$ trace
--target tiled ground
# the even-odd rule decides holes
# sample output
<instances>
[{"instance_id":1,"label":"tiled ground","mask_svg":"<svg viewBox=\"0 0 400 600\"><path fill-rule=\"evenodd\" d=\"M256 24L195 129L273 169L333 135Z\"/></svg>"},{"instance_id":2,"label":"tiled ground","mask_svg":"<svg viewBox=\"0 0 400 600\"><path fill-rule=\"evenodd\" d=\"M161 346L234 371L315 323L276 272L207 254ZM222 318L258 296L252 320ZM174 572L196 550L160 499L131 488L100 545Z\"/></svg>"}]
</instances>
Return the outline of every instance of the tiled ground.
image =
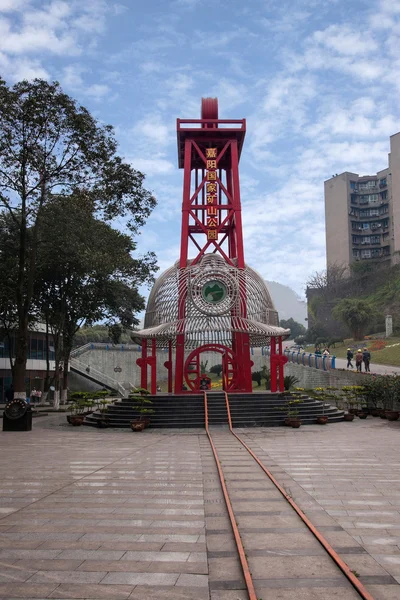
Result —
<instances>
[{"instance_id":1,"label":"tiled ground","mask_svg":"<svg viewBox=\"0 0 400 600\"><path fill-rule=\"evenodd\" d=\"M132 432L58 426L59 417L35 419L33 432L0 433L0 598L129 599L245 600L246 595L212 455L204 432ZM246 430L246 439L281 481L378 600L400 598L400 467L399 448L400 424L371 419L323 427L307 426L295 431L284 428ZM251 567L263 600L349 599L356 597L321 551L319 546L279 496L226 431L217 430L215 436Z\"/></svg>"}]
</instances>

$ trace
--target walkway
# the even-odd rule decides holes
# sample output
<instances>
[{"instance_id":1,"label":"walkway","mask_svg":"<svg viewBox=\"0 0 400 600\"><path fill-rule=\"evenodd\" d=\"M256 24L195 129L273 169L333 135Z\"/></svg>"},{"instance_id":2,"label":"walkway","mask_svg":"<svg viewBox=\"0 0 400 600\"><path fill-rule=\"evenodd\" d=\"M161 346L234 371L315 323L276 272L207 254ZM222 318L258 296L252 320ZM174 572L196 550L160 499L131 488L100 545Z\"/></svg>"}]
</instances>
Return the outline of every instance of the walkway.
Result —
<instances>
[{"instance_id":1,"label":"walkway","mask_svg":"<svg viewBox=\"0 0 400 600\"><path fill-rule=\"evenodd\" d=\"M371 372L377 374L400 374L400 367L389 365L376 364L372 362L370 366ZM336 358L336 368L342 369L346 369L347 365L347 359ZM355 367L355 361L353 358L353 364ZM363 367L364 370L364 364Z\"/></svg>"},{"instance_id":2,"label":"walkway","mask_svg":"<svg viewBox=\"0 0 400 600\"><path fill-rule=\"evenodd\" d=\"M100 430L63 426L65 415L35 419L33 432L0 434L1 477L0 520L0 598L31 598L165 600L243 600L247 598L210 446L203 431L147 431L138 435L126 430ZM303 426L299 431L282 428L241 430L241 434L363 582L375 600L400 599L400 462L398 458L400 424L369 418L365 421L335 424L327 427ZM286 600L348 600L359 597L325 556L311 534L297 530L301 526L284 501L254 468L226 430L213 430L245 544L254 544L248 555L259 598Z\"/></svg>"}]
</instances>

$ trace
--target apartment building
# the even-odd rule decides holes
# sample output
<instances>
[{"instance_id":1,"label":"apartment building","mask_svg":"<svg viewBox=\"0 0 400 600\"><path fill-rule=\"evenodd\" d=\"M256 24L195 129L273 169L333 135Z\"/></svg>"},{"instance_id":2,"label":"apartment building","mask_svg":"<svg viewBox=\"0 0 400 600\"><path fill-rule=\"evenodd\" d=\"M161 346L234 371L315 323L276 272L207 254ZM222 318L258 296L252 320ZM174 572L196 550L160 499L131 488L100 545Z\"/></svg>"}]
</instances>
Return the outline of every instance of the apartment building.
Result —
<instances>
[{"instance_id":1,"label":"apartment building","mask_svg":"<svg viewBox=\"0 0 400 600\"><path fill-rule=\"evenodd\" d=\"M327 266L335 264L348 266L355 261L369 261L396 264L400 262L400 132L390 137L389 167L373 175L362 176L348 171L335 176L325 182L325 209Z\"/></svg>"}]
</instances>

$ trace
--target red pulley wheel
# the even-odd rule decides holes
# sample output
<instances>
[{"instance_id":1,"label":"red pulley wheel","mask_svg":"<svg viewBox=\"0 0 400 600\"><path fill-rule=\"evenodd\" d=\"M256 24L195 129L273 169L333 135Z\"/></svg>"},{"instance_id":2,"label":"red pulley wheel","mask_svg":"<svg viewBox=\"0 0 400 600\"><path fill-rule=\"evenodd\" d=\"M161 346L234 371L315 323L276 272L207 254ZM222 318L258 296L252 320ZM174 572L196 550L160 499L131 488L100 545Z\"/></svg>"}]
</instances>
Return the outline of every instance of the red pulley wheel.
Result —
<instances>
[{"instance_id":1,"label":"red pulley wheel","mask_svg":"<svg viewBox=\"0 0 400 600\"><path fill-rule=\"evenodd\" d=\"M218 119L218 98L202 98L201 107L201 119Z\"/></svg>"}]
</instances>

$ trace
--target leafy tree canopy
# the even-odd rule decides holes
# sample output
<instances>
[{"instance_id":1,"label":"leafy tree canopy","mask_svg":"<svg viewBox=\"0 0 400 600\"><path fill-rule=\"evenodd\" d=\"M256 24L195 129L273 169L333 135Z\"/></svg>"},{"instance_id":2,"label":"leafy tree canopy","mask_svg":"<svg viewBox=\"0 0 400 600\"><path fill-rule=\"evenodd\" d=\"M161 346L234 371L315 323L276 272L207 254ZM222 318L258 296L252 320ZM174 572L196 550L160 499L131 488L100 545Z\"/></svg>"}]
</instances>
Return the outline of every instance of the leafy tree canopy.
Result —
<instances>
[{"instance_id":1,"label":"leafy tree canopy","mask_svg":"<svg viewBox=\"0 0 400 600\"><path fill-rule=\"evenodd\" d=\"M343 299L335 306L332 312L335 319L341 320L344 324L348 326L352 333L354 340L359 340L363 339L366 327L375 319L376 315L374 310L368 303L363 300L355 299Z\"/></svg>"},{"instance_id":2,"label":"leafy tree canopy","mask_svg":"<svg viewBox=\"0 0 400 600\"><path fill-rule=\"evenodd\" d=\"M296 337L300 335L305 335L306 333L306 328L301 324L297 322L292 318L287 319L289 320L280 319L280 326L291 330L290 339L294 339Z\"/></svg>"}]
</instances>

